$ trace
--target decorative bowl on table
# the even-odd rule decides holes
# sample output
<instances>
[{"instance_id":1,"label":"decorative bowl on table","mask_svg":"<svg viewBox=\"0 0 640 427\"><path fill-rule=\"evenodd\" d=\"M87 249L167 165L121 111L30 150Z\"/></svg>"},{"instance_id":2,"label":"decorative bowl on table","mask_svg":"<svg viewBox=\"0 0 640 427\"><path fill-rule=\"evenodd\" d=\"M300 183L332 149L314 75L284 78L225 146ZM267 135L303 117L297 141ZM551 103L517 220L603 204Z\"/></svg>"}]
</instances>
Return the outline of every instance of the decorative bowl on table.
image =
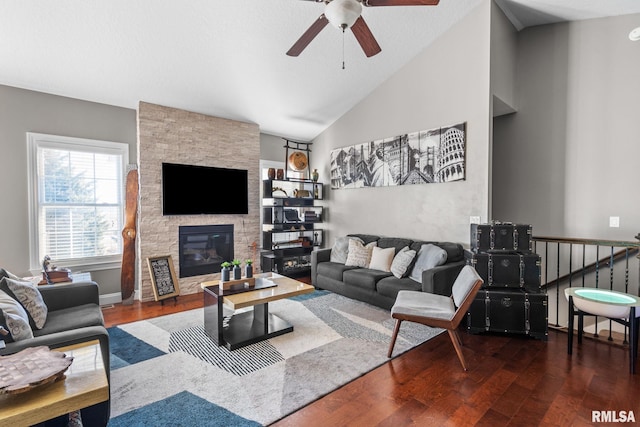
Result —
<instances>
[{"instance_id":1,"label":"decorative bowl on table","mask_svg":"<svg viewBox=\"0 0 640 427\"><path fill-rule=\"evenodd\" d=\"M629 317L630 308L633 306L640 306L640 298L632 295L611 290L585 287L573 287L565 289L565 294L567 301L571 295L573 298L573 302L577 309L584 312L604 317L622 319ZM636 316L640 315L640 310L637 310Z\"/></svg>"},{"instance_id":2,"label":"decorative bowl on table","mask_svg":"<svg viewBox=\"0 0 640 427\"><path fill-rule=\"evenodd\" d=\"M68 357L64 353L57 351L53 351L45 346L27 348L17 353L6 356L0 356L0 395L5 393L14 394L25 392L39 386L60 380L65 378L64 374L73 361L73 357Z\"/></svg>"}]
</instances>

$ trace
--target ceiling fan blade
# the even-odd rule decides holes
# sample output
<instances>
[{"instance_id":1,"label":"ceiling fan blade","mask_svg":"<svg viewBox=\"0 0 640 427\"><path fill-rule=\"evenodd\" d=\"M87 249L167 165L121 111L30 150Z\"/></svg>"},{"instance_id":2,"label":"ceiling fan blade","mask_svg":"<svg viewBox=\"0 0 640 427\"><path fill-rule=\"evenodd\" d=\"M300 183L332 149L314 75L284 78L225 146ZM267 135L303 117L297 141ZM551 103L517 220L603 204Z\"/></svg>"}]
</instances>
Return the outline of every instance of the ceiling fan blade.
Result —
<instances>
[{"instance_id":1,"label":"ceiling fan blade","mask_svg":"<svg viewBox=\"0 0 640 427\"><path fill-rule=\"evenodd\" d=\"M329 22L323 13L306 31L296 42L289 50L286 54L289 56L298 56L319 33Z\"/></svg>"},{"instance_id":2,"label":"ceiling fan blade","mask_svg":"<svg viewBox=\"0 0 640 427\"><path fill-rule=\"evenodd\" d=\"M368 26L361 15L353 25L351 29L360 45L365 53L366 56L369 57L373 56L381 52L381 49L375 38L371 32Z\"/></svg>"},{"instance_id":3,"label":"ceiling fan blade","mask_svg":"<svg viewBox=\"0 0 640 427\"><path fill-rule=\"evenodd\" d=\"M363 6L419 6L434 6L439 4L439 0L363 0L362 2Z\"/></svg>"}]
</instances>

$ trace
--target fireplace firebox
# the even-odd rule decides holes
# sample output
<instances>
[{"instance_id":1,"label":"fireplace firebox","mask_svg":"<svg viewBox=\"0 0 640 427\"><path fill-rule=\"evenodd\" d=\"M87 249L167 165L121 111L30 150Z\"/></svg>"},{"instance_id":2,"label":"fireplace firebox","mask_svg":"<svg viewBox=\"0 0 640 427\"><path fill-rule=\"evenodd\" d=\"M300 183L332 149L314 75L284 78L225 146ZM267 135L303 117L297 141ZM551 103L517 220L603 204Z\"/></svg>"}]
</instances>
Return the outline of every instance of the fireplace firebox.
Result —
<instances>
[{"instance_id":1,"label":"fireplace firebox","mask_svg":"<svg viewBox=\"0 0 640 427\"><path fill-rule=\"evenodd\" d=\"M179 278L217 273L221 271L221 262L230 261L234 258L234 235L233 224L225 225L183 226L179 226Z\"/></svg>"}]
</instances>

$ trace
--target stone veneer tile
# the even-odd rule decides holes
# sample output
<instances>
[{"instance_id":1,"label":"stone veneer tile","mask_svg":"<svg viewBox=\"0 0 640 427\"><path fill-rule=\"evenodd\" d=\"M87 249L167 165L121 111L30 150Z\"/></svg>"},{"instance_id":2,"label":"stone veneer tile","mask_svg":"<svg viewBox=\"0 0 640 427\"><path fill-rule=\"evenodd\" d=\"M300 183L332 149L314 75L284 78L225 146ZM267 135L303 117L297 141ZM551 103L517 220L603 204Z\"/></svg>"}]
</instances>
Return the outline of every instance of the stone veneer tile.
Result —
<instances>
[{"instance_id":1,"label":"stone veneer tile","mask_svg":"<svg viewBox=\"0 0 640 427\"><path fill-rule=\"evenodd\" d=\"M141 300L146 301L154 299L150 276L146 262L147 257L171 255L179 277L178 227L184 225L234 224L234 247L235 257L241 259L253 258L255 269L259 271L259 250L254 255L249 247L252 242L260 243L259 205L260 178L259 169L260 142L258 125L214 117L163 106L141 102L138 111L138 147L140 194L138 237L138 268L140 275ZM168 162L240 169L248 169L249 203L249 215L219 215L163 216L161 204L161 166L163 162ZM179 279L181 295L200 292L200 282L220 278L218 274ZM198 187L199 197L219 197L224 187L215 185Z\"/></svg>"}]
</instances>

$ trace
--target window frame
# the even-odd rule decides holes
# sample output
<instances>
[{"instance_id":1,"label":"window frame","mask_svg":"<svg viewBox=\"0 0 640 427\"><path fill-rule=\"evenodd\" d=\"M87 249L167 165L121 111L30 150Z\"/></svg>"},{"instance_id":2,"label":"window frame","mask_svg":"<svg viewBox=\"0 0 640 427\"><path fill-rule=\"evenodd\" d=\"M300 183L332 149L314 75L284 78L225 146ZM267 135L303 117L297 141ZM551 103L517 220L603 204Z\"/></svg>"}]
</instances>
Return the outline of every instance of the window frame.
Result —
<instances>
[{"instance_id":1,"label":"window frame","mask_svg":"<svg viewBox=\"0 0 640 427\"><path fill-rule=\"evenodd\" d=\"M125 189L126 184L125 177L129 160L129 144L118 142L27 132L28 168L28 202L29 224L29 260L31 273L36 274L42 270L42 259L39 253L40 243L39 217L40 213L38 169L38 148L53 148L57 149L116 155L122 156L122 169L120 198L119 203L124 227ZM74 270L93 271L120 268L122 253L114 255L57 260L53 260L56 265Z\"/></svg>"}]
</instances>

